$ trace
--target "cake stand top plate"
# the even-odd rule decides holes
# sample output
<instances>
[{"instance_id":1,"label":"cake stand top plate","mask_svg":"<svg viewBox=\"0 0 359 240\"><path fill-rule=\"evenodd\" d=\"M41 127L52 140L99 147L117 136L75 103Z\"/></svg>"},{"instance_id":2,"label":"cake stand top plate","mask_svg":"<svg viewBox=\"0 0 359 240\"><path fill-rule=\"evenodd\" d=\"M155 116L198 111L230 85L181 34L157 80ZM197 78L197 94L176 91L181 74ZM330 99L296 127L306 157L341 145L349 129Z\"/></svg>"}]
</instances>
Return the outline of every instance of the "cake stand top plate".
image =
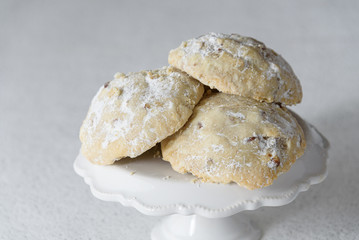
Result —
<instances>
[{"instance_id":1,"label":"cake stand top plate","mask_svg":"<svg viewBox=\"0 0 359 240\"><path fill-rule=\"evenodd\" d=\"M235 184L224 184L202 183L190 174L179 174L172 169L169 163L162 160L158 157L154 157L154 149L134 159L124 159L108 166L93 165L80 154L74 162L74 168L77 173L84 178L85 182L89 185L94 196L102 200L119 202L125 206L130 206L147 215L162 216L176 213L186 215L195 214L210 218L227 217L244 210L253 210L263 206L278 206L287 204L296 198L299 193L308 189L310 185L319 183L324 180L327 174L327 164L329 143L312 125L298 118L299 122L303 129L306 137L307 147L303 156L296 161L288 172L278 177L271 186L255 190L248 190Z\"/></svg>"}]
</instances>

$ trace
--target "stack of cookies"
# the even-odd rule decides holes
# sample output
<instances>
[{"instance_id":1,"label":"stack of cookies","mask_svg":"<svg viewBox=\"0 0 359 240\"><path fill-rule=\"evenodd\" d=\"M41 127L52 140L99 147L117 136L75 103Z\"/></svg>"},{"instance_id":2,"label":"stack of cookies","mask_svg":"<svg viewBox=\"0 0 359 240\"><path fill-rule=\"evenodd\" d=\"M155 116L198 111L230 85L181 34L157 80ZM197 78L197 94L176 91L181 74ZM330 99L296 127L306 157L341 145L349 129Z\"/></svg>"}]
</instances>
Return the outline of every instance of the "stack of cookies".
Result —
<instances>
[{"instance_id":1,"label":"stack of cookies","mask_svg":"<svg viewBox=\"0 0 359 240\"><path fill-rule=\"evenodd\" d=\"M180 46L169 53L169 66L160 69L127 74L117 73L113 80L103 85L92 101L89 111L80 131L80 137L82 144L81 152L91 162L104 165L109 164L126 157L133 158L140 155L160 142L163 160L170 162L173 169L181 173L191 173L206 182L227 183L234 182L249 189L261 188L272 184L279 175L289 170L291 166L304 152L306 144L303 130L285 106L300 103L302 96L300 83L288 63L279 55L255 39L234 34L229 35L211 33L200 37L183 42Z\"/></svg>"}]
</instances>

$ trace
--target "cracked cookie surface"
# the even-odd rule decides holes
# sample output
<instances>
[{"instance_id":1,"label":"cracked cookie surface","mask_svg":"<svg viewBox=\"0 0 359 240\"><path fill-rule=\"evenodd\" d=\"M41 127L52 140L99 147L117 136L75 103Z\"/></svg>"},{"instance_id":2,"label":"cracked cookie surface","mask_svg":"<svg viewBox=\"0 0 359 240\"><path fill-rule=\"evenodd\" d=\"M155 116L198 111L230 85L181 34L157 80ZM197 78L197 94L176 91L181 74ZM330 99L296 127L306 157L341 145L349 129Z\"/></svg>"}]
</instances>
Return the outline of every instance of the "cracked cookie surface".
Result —
<instances>
[{"instance_id":1,"label":"cracked cookie surface","mask_svg":"<svg viewBox=\"0 0 359 240\"><path fill-rule=\"evenodd\" d=\"M286 108L273 103L258 102L252 99L221 93L215 93L205 96L195 108L193 113L188 122L178 132L161 142L163 159L170 162L173 169L181 173L189 172L206 182L227 183L234 182L249 189L261 188L272 184L274 179L279 175L289 170L291 166L304 152L306 144L303 131L296 120Z\"/></svg>"},{"instance_id":2,"label":"cracked cookie surface","mask_svg":"<svg viewBox=\"0 0 359 240\"><path fill-rule=\"evenodd\" d=\"M225 34L209 33L209 34L183 42L179 47L170 51L168 59L170 65L172 65L186 72L203 83L222 92L238 95L255 99L259 101L272 102L277 102L289 105L297 104L301 102L302 96L302 91L300 83L289 64L283 58L270 48L268 48L261 42L249 37L245 37L237 34Z\"/></svg>"},{"instance_id":3,"label":"cracked cookie surface","mask_svg":"<svg viewBox=\"0 0 359 240\"><path fill-rule=\"evenodd\" d=\"M115 75L115 79L107 83L101 87L93 99L89 110L80 130L80 139L82 143L81 152L90 161L97 164L111 164L116 160L126 157L136 157L154 146L168 136L173 134L184 125L192 113L194 107L198 102L202 96L204 90L202 84L185 73L173 67L165 67L160 69L126 74L119 73Z\"/></svg>"}]
</instances>

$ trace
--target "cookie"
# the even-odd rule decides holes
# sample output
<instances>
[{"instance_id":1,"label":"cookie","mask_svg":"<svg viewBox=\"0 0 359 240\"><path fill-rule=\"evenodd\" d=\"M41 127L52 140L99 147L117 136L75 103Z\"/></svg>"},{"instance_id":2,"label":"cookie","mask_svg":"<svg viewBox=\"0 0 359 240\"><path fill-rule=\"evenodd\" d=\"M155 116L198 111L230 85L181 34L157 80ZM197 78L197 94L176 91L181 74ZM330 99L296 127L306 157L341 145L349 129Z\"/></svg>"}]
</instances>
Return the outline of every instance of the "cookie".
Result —
<instances>
[{"instance_id":1,"label":"cookie","mask_svg":"<svg viewBox=\"0 0 359 240\"><path fill-rule=\"evenodd\" d=\"M261 42L249 37L241 36L237 34L223 34L209 33L209 34L183 42L178 48L170 51L168 60L170 64L186 72L203 83L222 92L252 98L259 101L284 103L282 104L291 105L300 103L302 98L302 91L300 83L289 64L279 55L273 50L268 48Z\"/></svg>"},{"instance_id":2,"label":"cookie","mask_svg":"<svg viewBox=\"0 0 359 240\"><path fill-rule=\"evenodd\" d=\"M154 146L168 136L173 134L184 125L192 113L194 107L203 95L203 85L185 73L172 67L165 67L160 69L151 71L143 71L126 75L119 73L115 75L115 79L102 86L92 101L90 108L80 130L80 139L82 143L81 152L90 161L97 164L111 164L116 160L126 157L136 157Z\"/></svg>"},{"instance_id":3,"label":"cookie","mask_svg":"<svg viewBox=\"0 0 359 240\"><path fill-rule=\"evenodd\" d=\"M289 170L291 166L304 152L306 144L303 131L297 121L285 107L272 103L259 102L249 98L221 93L214 93L203 98L195 108L193 113L189 120L182 129L162 142L161 146L163 159L171 163L173 169L181 173L189 172L206 182L225 183L235 182L241 186L251 189L261 188L272 184L279 175Z\"/></svg>"}]
</instances>

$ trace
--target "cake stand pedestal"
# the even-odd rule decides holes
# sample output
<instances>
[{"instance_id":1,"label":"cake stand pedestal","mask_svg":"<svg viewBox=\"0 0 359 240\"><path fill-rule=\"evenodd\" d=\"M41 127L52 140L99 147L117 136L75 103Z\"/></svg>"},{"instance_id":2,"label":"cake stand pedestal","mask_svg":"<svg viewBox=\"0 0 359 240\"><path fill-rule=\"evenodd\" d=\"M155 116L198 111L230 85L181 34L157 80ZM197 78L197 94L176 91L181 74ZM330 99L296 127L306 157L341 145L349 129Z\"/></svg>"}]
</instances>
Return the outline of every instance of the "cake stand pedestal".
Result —
<instances>
[{"instance_id":1,"label":"cake stand pedestal","mask_svg":"<svg viewBox=\"0 0 359 240\"><path fill-rule=\"evenodd\" d=\"M259 239L261 235L261 231L251 224L249 220L241 214L237 214L232 216L220 218L208 218L197 215L192 215L186 216L184 215L174 214L164 218L153 230L151 236L153 240L191 240L195 239L216 240L220 239L231 240L235 240L242 239L246 240Z\"/></svg>"},{"instance_id":2,"label":"cake stand pedestal","mask_svg":"<svg viewBox=\"0 0 359 240\"><path fill-rule=\"evenodd\" d=\"M108 166L100 166L92 164L80 154L74 162L74 170L81 176L90 187L93 195L101 200L119 202L123 205L134 207L143 214L155 216L166 216L152 231L151 236L152 240L212 240L216 239L227 240L241 239L252 240L260 239L261 233L259 229L249 221L245 214L239 212L246 210L254 210L263 206L279 206L287 204L294 200L299 193L307 190L312 185L322 182L327 174L327 164L329 143L314 127L297 117L298 121L302 127L306 136L307 146L305 153L296 162L288 172L280 176L271 186L255 190L248 190L235 184L222 184L202 183L189 174L183 175L173 171L169 163L162 160L158 157L154 157L154 150L149 151L135 159L124 159Z\"/></svg>"}]
</instances>

